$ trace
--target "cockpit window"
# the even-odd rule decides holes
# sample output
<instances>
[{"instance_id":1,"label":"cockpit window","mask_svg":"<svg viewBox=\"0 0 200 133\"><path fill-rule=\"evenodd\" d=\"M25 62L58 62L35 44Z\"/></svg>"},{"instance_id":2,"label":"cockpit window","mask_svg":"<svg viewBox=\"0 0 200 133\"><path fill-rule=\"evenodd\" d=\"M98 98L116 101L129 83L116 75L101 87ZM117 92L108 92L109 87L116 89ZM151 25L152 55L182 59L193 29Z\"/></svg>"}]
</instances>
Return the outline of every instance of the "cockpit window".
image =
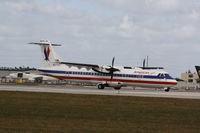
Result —
<instances>
[{"instance_id":1,"label":"cockpit window","mask_svg":"<svg viewBox=\"0 0 200 133\"><path fill-rule=\"evenodd\" d=\"M164 77L164 74L163 73L159 73L158 76L159 77Z\"/></svg>"},{"instance_id":2,"label":"cockpit window","mask_svg":"<svg viewBox=\"0 0 200 133\"><path fill-rule=\"evenodd\" d=\"M158 76L159 77L170 77L170 75L168 74L159 73Z\"/></svg>"},{"instance_id":3,"label":"cockpit window","mask_svg":"<svg viewBox=\"0 0 200 133\"><path fill-rule=\"evenodd\" d=\"M170 77L170 75L169 74L165 74L165 77Z\"/></svg>"}]
</instances>

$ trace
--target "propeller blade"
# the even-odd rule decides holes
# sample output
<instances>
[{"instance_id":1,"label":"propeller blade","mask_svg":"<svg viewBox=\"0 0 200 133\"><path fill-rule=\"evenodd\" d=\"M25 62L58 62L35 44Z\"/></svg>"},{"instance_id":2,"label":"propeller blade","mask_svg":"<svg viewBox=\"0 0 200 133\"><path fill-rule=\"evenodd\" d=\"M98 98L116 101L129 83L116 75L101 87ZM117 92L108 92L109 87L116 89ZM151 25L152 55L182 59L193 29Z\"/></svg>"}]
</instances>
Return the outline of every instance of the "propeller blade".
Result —
<instances>
[{"instance_id":1,"label":"propeller blade","mask_svg":"<svg viewBox=\"0 0 200 133\"><path fill-rule=\"evenodd\" d=\"M143 63L143 68L145 68L145 64L146 60L144 58Z\"/></svg>"},{"instance_id":2,"label":"propeller blade","mask_svg":"<svg viewBox=\"0 0 200 133\"><path fill-rule=\"evenodd\" d=\"M113 78L113 71L111 74L111 82Z\"/></svg>"},{"instance_id":3,"label":"propeller blade","mask_svg":"<svg viewBox=\"0 0 200 133\"><path fill-rule=\"evenodd\" d=\"M112 62L112 67L110 68L111 78L111 82L113 78L113 76L114 71L116 71L116 69L114 67L115 57L113 57Z\"/></svg>"},{"instance_id":4,"label":"propeller blade","mask_svg":"<svg viewBox=\"0 0 200 133\"><path fill-rule=\"evenodd\" d=\"M115 56L114 58L113 56L112 63L112 69L114 66Z\"/></svg>"}]
</instances>

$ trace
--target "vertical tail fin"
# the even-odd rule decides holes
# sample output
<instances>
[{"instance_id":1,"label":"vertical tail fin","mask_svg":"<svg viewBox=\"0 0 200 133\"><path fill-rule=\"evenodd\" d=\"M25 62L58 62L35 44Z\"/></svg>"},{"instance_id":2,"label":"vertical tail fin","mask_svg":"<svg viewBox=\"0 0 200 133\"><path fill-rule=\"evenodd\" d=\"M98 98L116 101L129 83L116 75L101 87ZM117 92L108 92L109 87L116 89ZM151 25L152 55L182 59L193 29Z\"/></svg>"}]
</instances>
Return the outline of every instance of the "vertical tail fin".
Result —
<instances>
[{"instance_id":1,"label":"vertical tail fin","mask_svg":"<svg viewBox=\"0 0 200 133\"><path fill-rule=\"evenodd\" d=\"M51 44L50 41L46 41L42 40L41 41L37 43L36 41L36 43L34 42L28 43L30 44L39 45L41 48L42 55L43 59L42 60L45 67L47 67L55 65L59 63L60 62L61 62L60 56L59 58L54 51L55 50L51 47L54 46L62 46L59 44Z\"/></svg>"}]
</instances>

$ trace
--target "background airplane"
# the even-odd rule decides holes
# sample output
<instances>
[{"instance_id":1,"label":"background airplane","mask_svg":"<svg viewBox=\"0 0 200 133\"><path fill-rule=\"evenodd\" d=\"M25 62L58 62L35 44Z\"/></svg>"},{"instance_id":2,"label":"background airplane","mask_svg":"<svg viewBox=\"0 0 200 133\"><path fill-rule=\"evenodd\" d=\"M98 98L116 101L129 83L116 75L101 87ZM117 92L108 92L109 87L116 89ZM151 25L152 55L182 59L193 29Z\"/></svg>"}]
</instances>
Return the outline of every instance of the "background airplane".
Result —
<instances>
[{"instance_id":1,"label":"background airplane","mask_svg":"<svg viewBox=\"0 0 200 133\"><path fill-rule=\"evenodd\" d=\"M200 66L195 66L199 79L195 79L198 81L196 82L200 82Z\"/></svg>"},{"instance_id":2,"label":"background airplane","mask_svg":"<svg viewBox=\"0 0 200 133\"><path fill-rule=\"evenodd\" d=\"M53 77L39 74L36 74L28 72L19 72L15 73L12 73L5 77L9 78L16 79L17 79L21 78L19 79L27 79L27 80L39 83L42 83L42 81L49 81L58 80L58 79Z\"/></svg>"},{"instance_id":3,"label":"background airplane","mask_svg":"<svg viewBox=\"0 0 200 133\"><path fill-rule=\"evenodd\" d=\"M157 67L146 67L144 64L143 67L122 67L124 66L118 67L114 66L115 58L112 59L112 62L110 66L109 65L105 65L101 66L92 64L86 64L66 62L63 62L62 59L57 56L54 51L52 47L53 46L60 46L60 44L52 44L48 41L41 41L37 43L33 42L29 43L30 44L38 45L41 47L41 51L43 56L43 62L44 66L45 67L37 69L40 71L52 76L53 77L63 80L70 80L80 82L89 82L96 83L99 89L103 89L106 87L112 87L118 90L122 87L126 86L141 87L142 87L164 88L166 90L164 91L169 91L170 87L175 86L178 82L167 73L168 72L163 71L163 68Z\"/></svg>"}]
</instances>

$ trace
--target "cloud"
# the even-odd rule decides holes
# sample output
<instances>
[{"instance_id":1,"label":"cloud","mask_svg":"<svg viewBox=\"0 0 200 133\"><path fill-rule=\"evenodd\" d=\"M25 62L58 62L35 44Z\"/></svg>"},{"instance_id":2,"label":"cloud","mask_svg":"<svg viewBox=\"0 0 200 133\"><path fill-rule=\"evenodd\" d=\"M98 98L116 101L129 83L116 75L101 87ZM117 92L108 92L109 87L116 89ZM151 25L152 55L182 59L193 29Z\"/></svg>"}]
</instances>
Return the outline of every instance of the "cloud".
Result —
<instances>
[{"instance_id":1,"label":"cloud","mask_svg":"<svg viewBox=\"0 0 200 133\"><path fill-rule=\"evenodd\" d=\"M33 9L33 5L35 0L32 1L32 2L24 0L18 0L17 2L13 0L6 1L6 0L5 1L1 1L2 5L3 4L11 10L22 11L32 10Z\"/></svg>"},{"instance_id":2,"label":"cloud","mask_svg":"<svg viewBox=\"0 0 200 133\"><path fill-rule=\"evenodd\" d=\"M164 0L148 0L146 4L149 5L150 8L148 9L154 9L155 11L170 12L180 10L181 2L180 0L166 0L168 1Z\"/></svg>"},{"instance_id":3,"label":"cloud","mask_svg":"<svg viewBox=\"0 0 200 133\"><path fill-rule=\"evenodd\" d=\"M133 21L130 20L128 15L126 15L125 17L124 15L122 22L119 26L119 33L120 31L119 35L120 34L124 37L131 37L134 31L137 30L136 24L135 26L133 22Z\"/></svg>"},{"instance_id":4,"label":"cloud","mask_svg":"<svg viewBox=\"0 0 200 133\"><path fill-rule=\"evenodd\" d=\"M184 62L183 57L188 59L190 57L189 64L197 63L195 59L199 51L198 48L200 32L200 2L183 0L114 0L88 0L82 1L60 0L56 1L44 0L33 0L29 1L25 0L0 0L0 17L5 19L0 20L0 43L5 45L0 46L5 58L0 60L6 64L10 65L6 59L11 60L12 64L20 65L26 63L30 65L36 66L39 62L40 53L35 54L39 48L28 46L25 44L32 41L38 41L41 39L48 39L53 42L63 44L62 49L56 48L58 54L68 61L73 61L103 64L110 64L110 60L115 56L119 65L140 65L144 56L149 55L153 65L164 65L171 73L179 73L188 69ZM18 57L15 62L10 57ZM87 8L82 6L87 5ZM180 67L180 70L175 69Z\"/></svg>"},{"instance_id":5,"label":"cloud","mask_svg":"<svg viewBox=\"0 0 200 133\"><path fill-rule=\"evenodd\" d=\"M108 8L111 8L115 10L127 11L132 13L143 14L164 14L169 13L180 10L181 8L181 0L146 0L114 0L116 1L110 0L87 0L94 3L100 4Z\"/></svg>"}]
</instances>

